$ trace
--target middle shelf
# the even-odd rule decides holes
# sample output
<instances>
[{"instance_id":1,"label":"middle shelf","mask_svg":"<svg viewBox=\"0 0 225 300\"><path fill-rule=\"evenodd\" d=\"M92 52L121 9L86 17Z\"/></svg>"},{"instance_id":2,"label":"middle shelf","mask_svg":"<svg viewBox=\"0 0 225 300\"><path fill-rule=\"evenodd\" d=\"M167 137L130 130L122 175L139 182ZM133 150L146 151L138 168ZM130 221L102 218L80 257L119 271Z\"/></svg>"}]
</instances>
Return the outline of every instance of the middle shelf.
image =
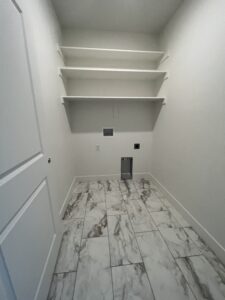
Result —
<instances>
[{"instance_id":1,"label":"middle shelf","mask_svg":"<svg viewBox=\"0 0 225 300\"><path fill-rule=\"evenodd\" d=\"M61 67L59 70L63 77L67 78L68 79L118 79L141 80L154 80L159 79L164 77L167 73L166 71L157 70L141 69L130 69L108 68L104 68L82 67Z\"/></svg>"},{"instance_id":2,"label":"middle shelf","mask_svg":"<svg viewBox=\"0 0 225 300\"><path fill-rule=\"evenodd\" d=\"M107 100L119 100L140 101L148 101L152 102L165 101L165 97L159 97L147 96L143 97L143 96L138 97L122 96L62 96L62 102L69 101L86 101Z\"/></svg>"}]
</instances>

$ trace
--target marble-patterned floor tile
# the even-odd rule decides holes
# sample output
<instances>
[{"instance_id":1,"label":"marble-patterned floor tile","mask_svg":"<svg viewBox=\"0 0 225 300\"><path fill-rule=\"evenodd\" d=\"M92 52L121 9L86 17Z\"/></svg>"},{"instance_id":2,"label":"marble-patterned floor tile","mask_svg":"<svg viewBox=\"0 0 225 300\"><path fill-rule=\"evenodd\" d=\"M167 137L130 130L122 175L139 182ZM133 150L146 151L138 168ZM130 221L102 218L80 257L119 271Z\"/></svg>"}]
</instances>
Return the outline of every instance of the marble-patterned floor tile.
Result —
<instances>
[{"instance_id":1,"label":"marble-patterned floor tile","mask_svg":"<svg viewBox=\"0 0 225 300\"><path fill-rule=\"evenodd\" d=\"M106 214L106 206L105 202L102 202L88 201L86 207L86 212L85 217L94 217L99 216L101 217Z\"/></svg>"},{"instance_id":2,"label":"marble-patterned floor tile","mask_svg":"<svg viewBox=\"0 0 225 300\"><path fill-rule=\"evenodd\" d=\"M142 262L142 261L138 247L133 230L127 215L119 215L115 216L108 216L109 241L110 245L111 265L116 266L134 263Z\"/></svg>"},{"instance_id":3,"label":"marble-patterned floor tile","mask_svg":"<svg viewBox=\"0 0 225 300\"><path fill-rule=\"evenodd\" d=\"M75 188L74 186L73 194L82 193L87 193L89 190L89 184L90 183L86 182L79 181L75 183Z\"/></svg>"},{"instance_id":4,"label":"marble-patterned floor tile","mask_svg":"<svg viewBox=\"0 0 225 300\"><path fill-rule=\"evenodd\" d=\"M179 224L173 216L170 211L162 211L158 212L152 212L151 215L155 223L158 228L179 228L180 226Z\"/></svg>"},{"instance_id":5,"label":"marble-patterned floor tile","mask_svg":"<svg viewBox=\"0 0 225 300\"><path fill-rule=\"evenodd\" d=\"M156 195L154 192L146 190L141 190L143 191L139 191L139 196L141 200L145 205L149 211L150 212L156 212L161 211L168 210L166 207Z\"/></svg>"},{"instance_id":6,"label":"marble-patterned floor tile","mask_svg":"<svg viewBox=\"0 0 225 300\"><path fill-rule=\"evenodd\" d=\"M110 215L116 215L125 214L127 213L126 209L125 202L123 199L122 194L119 192L112 192L110 193L106 193L106 200L107 214Z\"/></svg>"},{"instance_id":7,"label":"marble-patterned floor tile","mask_svg":"<svg viewBox=\"0 0 225 300\"><path fill-rule=\"evenodd\" d=\"M82 235L83 225L83 220L81 219L76 219L69 221L65 222L64 227L65 225L65 232L64 232L58 257L57 264L56 263L55 273L61 273L73 271L76 271L79 257L79 253Z\"/></svg>"},{"instance_id":8,"label":"marble-patterned floor tile","mask_svg":"<svg viewBox=\"0 0 225 300\"><path fill-rule=\"evenodd\" d=\"M152 218L148 212L145 206L141 200L137 200L135 201L131 201L126 203L126 205L128 213L134 232L143 232L148 231L157 230Z\"/></svg>"},{"instance_id":9,"label":"marble-patterned floor tile","mask_svg":"<svg viewBox=\"0 0 225 300\"><path fill-rule=\"evenodd\" d=\"M195 231L190 227L191 228L184 228L184 230L189 237L194 242L195 242L196 245L201 252L202 253L206 250L208 250L208 247Z\"/></svg>"},{"instance_id":10,"label":"marble-patterned floor tile","mask_svg":"<svg viewBox=\"0 0 225 300\"><path fill-rule=\"evenodd\" d=\"M83 238L90 238L94 237L107 236L107 220L106 207L105 202L100 203L92 201L90 201L87 203L85 219L84 223Z\"/></svg>"},{"instance_id":11,"label":"marble-patterned floor tile","mask_svg":"<svg viewBox=\"0 0 225 300\"><path fill-rule=\"evenodd\" d=\"M151 189L151 184L149 180L144 178L140 178L142 179L134 180L134 184L135 184L137 190L139 191L146 190L150 191Z\"/></svg>"},{"instance_id":12,"label":"marble-patterned floor tile","mask_svg":"<svg viewBox=\"0 0 225 300\"><path fill-rule=\"evenodd\" d=\"M131 192L133 193L127 192L126 192L122 194L122 196L124 200L125 201L129 201L136 200L140 199L140 198L137 192Z\"/></svg>"},{"instance_id":13,"label":"marble-patterned floor tile","mask_svg":"<svg viewBox=\"0 0 225 300\"><path fill-rule=\"evenodd\" d=\"M179 257L183 257L196 255L200 255L200 251L196 245L189 237L186 233L183 228L161 228L160 231L161 232L164 239L172 254L175 258Z\"/></svg>"},{"instance_id":14,"label":"marble-patterned floor tile","mask_svg":"<svg viewBox=\"0 0 225 300\"><path fill-rule=\"evenodd\" d=\"M104 190L96 191L98 190L90 190L89 193L90 197L90 201L101 202L105 202L105 194Z\"/></svg>"},{"instance_id":15,"label":"marble-patterned floor tile","mask_svg":"<svg viewBox=\"0 0 225 300\"><path fill-rule=\"evenodd\" d=\"M174 207L166 198L163 198L162 201L163 203L176 219L181 226L184 227L190 227L190 225L184 218Z\"/></svg>"},{"instance_id":16,"label":"marble-patterned floor tile","mask_svg":"<svg viewBox=\"0 0 225 300\"><path fill-rule=\"evenodd\" d=\"M76 274L75 272L72 272L68 273L54 274L53 277L49 293L48 298L48 300L73 300L74 289L75 283Z\"/></svg>"},{"instance_id":17,"label":"marble-patterned floor tile","mask_svg":"<svg viewBox=\"0 0 225 300\"><path fill-rule=\"evenodd\" d=\"M104 237L99 238L93 238L82 240L79 263L77 272L77 276L75 288L74 296L73 300L113 300L112 283L110 264L109 249L108 242L108 238Z\"/></svg>"},{"instance_id":18,"label":"marble-patterned floor tile","mask_svg":"<svg viewBox=\"0 0 225 300\"><path fill-rule=\"evenodd\" d=\"M203 300L207 299L214 300L225 300L225 284L219 275L212 266L207 260L204 256L192 256L194 257L178 258L177 262L184 275L196 297L199 300Z\"/></svg>"},{"instance_id":19,"label":"marble-patterned floor tile","mask_svg":"<svg viewBox=\"0 0 225 300\"><path fill-rule=\"evenodd\" d=\"M120 184L120 189L122 193L133 193L137 192L136 188L132 180L122 180L118 183Z\"/></svg>"},{"instance_id":20,"label":"marble-patterned floor tile","mask_svg":"<svg viewBox=\"0 0 225 300\"><path fill-rule=\"evenodd\" d=\"M109 180L104 181L105 189L106 193L109 192L120 192L120 189L119 180L113 179Z\"/></svg>"},{"instance_id":21,"label":"marble-patterned floor tile","mask_svg":"<svg viewBox=\"0 0 225 300\"><path fill-rule=\"evenodd\" d=\"M192 293L184 277L170 253L166 245L158 231L151 231L153 232L138 234L137 237L138 243L141 251L146 269L153 291L156 300L194 300L195 298Z\"/></svg>"},{"instance_id":22,"label":"marble-patterned floor tile","mask_svg":"<svg viewBox=\"0 0 225 300\"><path fill-rule=\"evenodd\" d=\"M145 268L143 263L137 263L137 264L115 267L112 268L113 285L114 295L114 300L154 300L154 298L149 282Z\"/></svg>"},{"instance_id":23,"label":"marble-patterned floor tile","mask_svg":"<svg viewBox=\"0 0 225 300\"><path fill-rule=\"evenodd\" d=\"M67 207L63 218L65 220L67 220L75 218L84 218L85 214L85 210L86 204L89 198L90 197L88 193L77 193L79 194L74 194Z\"/></svg>"},{"instance_id":24,"label":"marble-patterned floor tile","mask_svg":"<svg viewBox=\"0 0 225 300\"><path fill-rule=\"evenodd\" d=\"M103 191L104 193L105 189L104 182L100 180L97 180L93 181L89 181L89 191Z\"/></svg>"},{"instance_id":25,"label":"marble-patterned floor tile","mask_svg":"<svg viewBox=\"0 0 225 300\"><path fill-rule=\"evenodd\" d=\"M83 233L83 238L92 238L96 237L107 236L108 235L107 224L107 214L105 213L106 214L101 217L98 216L94 217L89 217L85 218Z\"/></svg>"},{"instance_id":26,"label":"marble-patterned floor tile","mask_svg":"<svg viewBox=\"0 0 225 300\"><path fill-rule=\"evenodd\" d=\"M199 236L192 228L184 228L185 231L188 235L195 243L202 254L206 257L209 262L220 276L222 279L224 283L225 281L225 267L222 263L217 257L210 249L205 243Z\"/></svg>"}]
</instances>

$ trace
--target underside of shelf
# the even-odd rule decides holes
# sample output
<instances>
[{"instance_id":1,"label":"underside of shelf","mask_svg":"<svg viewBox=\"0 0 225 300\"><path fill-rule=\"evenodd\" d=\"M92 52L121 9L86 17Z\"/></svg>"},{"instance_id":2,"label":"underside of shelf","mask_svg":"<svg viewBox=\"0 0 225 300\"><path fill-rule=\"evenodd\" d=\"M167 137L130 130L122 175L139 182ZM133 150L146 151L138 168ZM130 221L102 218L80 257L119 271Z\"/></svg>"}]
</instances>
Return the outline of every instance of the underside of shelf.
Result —
<instances>
[{"instance_id":1,"label":"underside of shelf","mask_svg":"<svg viewBox=\"0 0 225 300\"><path fill-rule=\"evenodd\" d=\"M62 75L63 76L69 79L92 79L90 78L97 79L127 79L148 80L153 80L157 79L162 78L166 75L166 71L153 70L135 69L127 69L105 68L97 68L77 67L64 67L59 69Z\"/></svg>"},{"instance_id":2,"label":"underside of shelf","mask_svg":"<svg viewBox=\"0 0 225 300\"><path fill-rule=\"evenodd\" d=\"M63 96L62 99L62 103L64 103L66 101L72 101L70 102L79 101L93 101L97 100L108 101L142 101L159 102L157 101L165 102L165 97L155 97L151 96L147 97L139 97L121 96Z\"/></svg>"},{"instance_id":3,"label":"underside of shelf","mask_svg":"<svg viewBox=\"0 0 225 300\"><path fill-rule=\"evenodd\" d=\"M160 51L147 51L135 50L113 49L94 48L78 47L66 47L61 46L59 49L65 58L84 58L89 57L87 58L103 59L107 59L128 60L143 60L155 62L156 62L163 58L164 52Z\"/></svg>"}]
</instances>

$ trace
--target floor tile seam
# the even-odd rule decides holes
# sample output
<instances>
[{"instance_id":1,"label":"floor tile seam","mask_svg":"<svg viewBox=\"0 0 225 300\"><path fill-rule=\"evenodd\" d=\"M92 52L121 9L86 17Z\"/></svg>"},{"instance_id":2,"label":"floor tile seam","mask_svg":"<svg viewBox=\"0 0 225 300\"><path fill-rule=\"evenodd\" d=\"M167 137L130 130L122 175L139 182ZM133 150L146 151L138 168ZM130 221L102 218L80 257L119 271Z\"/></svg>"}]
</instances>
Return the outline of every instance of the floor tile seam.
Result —
<instances>
[{"instance_id":1,"label":"floor tile seam","mask_svg":"<svg viewBox=\"0 0 225 300\"><path fill-rule=\"evenodd\" d=\"M150 230L142 231L134 232L136 236L137 235L142 234L149 233L157 231L159 231L159 229L152 229L154 230Z\"/></svg>"},{"instance_id":2,"label":"floor tile seam","mask_svg":"<svg viewBox=\"0 0 225 300\"><path fill-rule=\"evenodd\" d=\"M144 264L145 268L145 272L148 279L149 284L151 289L154 300L157 300L153 290L152 285L150 281L150 279L147 272L143 257L142 256L141 250L139 246L137 238L135 234L134 229L129 216L128 211L127 212L128 218L130 223L133 230L135 241L136 241L140 256L143 264Z\"/></svg>"},{"instance_id":3,"label":"floor tile seam","mask_svg":"<svg viewBox=\"0 0 225 300\"><path fill-rule=\"evenodd\" d=\"M168 245L161 232L160 231L159 229L159 233L161 237L166 245L166 246L172 257L176 266L177 266L184 278L186 282L186 283L188 286L193 295L193 297L197 300L198 300L195 294L186 278L183 272L179 266L176 260L176 259L170 250Z\"/></svg>"},{"instance_id":4,"label":"floor tile seam","mask_svg":"<svg viewBox=\"0 0 225 300\"><path fill-rule=\"evenodd\" d=\"M107 234L108 244L109 258L110 270L111 278L112 292L113 300L115 299L114 290L113 276L112 271L111 253L110 248L109 233L109 226L108 217L107 210L106 195L107 191L105 189L105 200L106 210L107 226Z\"/></svg>"},{"instance_id":5,"label":"floor tile seam","mask_svg":"<svg viewBox=\"0 0 225 300\"><path fill-rule=\"evenodd\" d=\"M85 209L84 218L82 230L80 243L79 248L78 260L76 272L77 272L74 284L73 295L73 300L74 298L75 292L78 274L78 270L80 262L80 258L81 246L83 238L84 225L86 213L87 201L86 202Z\"/></svg>"},{"instance_id":6,"label":"floor tile seam","mask_svg":"<svg viewBox=\"0 0 225 300\"><path fill-rule=\"evenodd\" d=\"M63 272L54 272L53 275L67 274L72 273L77 273L77 271L73 270L69 271Z\"/></svg>"},{"instance_id":7,"label":"floor tile seam","mask_svg":"<svg viewBox=\"0 0 225 300\"><path fill-rule=\"evenodd\" d=\"M147 232L150 231L148 232L159 230L156 224L155 223L154 219L153 218L149 212L146 206L144 205L145 208L148 215L149 215L152 222L155 227L155 229L151 230L147 230ZM129 214L128 210L127 208L128 216ZM134 233L138 233L140 232L136 232ZM125 205L127 205L126 203ZM134 231L134 228L133 229Z\"/></svg>"},{"instance_id":8,"label":"floor tile seam","mask_svg":"<svg viewBox=\"0 0 225 300\"><path fill-rule=\"evenodd\" d=\"M181 256L175 257L174 255L175 260L183 259L188 258L195 257L204 256L204 255L200 253L201 254L195 254L191 255Z\"/></svg>"},{"instance_id":9,"label":"floor tile seam","mask_svg":"<svg viewBox=\"0 0 225 300\"><path fill-rule=\"evenodd\" d=\"M203 255L201 252L201 250L199 246L197 244L188 234L187 232L186 234L185 228L191 228L189 227L180 227L176 228L176 227L172 229L183 229L183 230L185 234L186 235L187 235L190 240L194 245L199 252L201 254L195 255L190 255L192 256L196 256ZM163 236L163 235L160 230L160 227L159 230L162 236ZM177 258L181 258L183 257L179 257ZM191 256L186 256L189 257Z\"/></svg>"},{"instance_id":10,"label":"floor tile seam","mask_svg":"<svg viewBox=\"0 0 225 300\"><path fill-rule=\"evenodd\" d=\"M180 224L171 212L170 212L173 216L173 217L177 223L177 225L171 228L177 228L175 229L184 228L188 228L190 227L185 227ZM170 210L166 210L162 211L158 211L150 212L149 210L149 214L150 214L152 218L155 223L156 224L156 223L154 220L153 216L152 215L152 214L157 213L163 212L167 212ZM157 229L158 227L160 231L160 226L158 225L156 225L157 227Z\"/></svg>"}]
</instances>

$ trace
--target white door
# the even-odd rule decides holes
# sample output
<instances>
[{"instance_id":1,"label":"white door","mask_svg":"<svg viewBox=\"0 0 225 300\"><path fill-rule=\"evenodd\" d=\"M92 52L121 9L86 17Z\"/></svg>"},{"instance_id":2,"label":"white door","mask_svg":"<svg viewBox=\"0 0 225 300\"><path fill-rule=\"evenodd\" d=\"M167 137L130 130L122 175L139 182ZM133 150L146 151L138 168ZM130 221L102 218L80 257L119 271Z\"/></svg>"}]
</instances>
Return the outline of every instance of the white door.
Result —
<instances>
[{"instance_id":1,"label":"white door","mask_svg":"<svg viewBox=\"0 0 225 300\"><path fill-rule=\"evenodd\" d=\"M47 174L48 163L43 151L36 108L36 101L32 84L32 80L23 22L23 13L13 0L0 0L0 7L0 300L21 300L46 299L49 284L57 253L57 226L53 213L48 189Z\"/></svg>"}]
</instances>

